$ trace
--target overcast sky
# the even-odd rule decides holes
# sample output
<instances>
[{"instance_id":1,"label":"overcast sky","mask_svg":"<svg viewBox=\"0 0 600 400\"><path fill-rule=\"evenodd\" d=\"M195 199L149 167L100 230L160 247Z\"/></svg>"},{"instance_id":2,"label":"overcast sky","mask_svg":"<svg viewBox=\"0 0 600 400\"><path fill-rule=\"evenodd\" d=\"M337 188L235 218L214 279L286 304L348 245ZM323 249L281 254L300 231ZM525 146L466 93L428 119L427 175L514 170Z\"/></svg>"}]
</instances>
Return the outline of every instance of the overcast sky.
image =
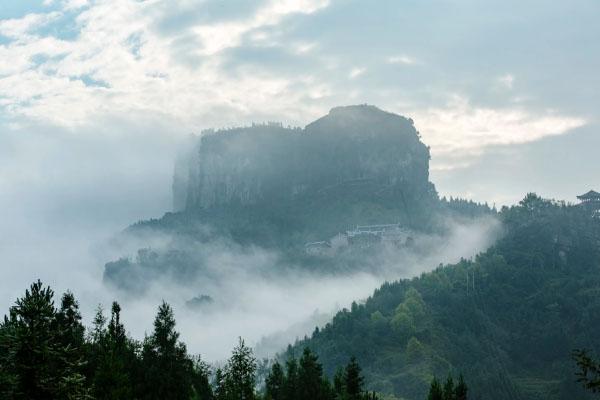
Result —
<instances>
[{"instance_id":1,"label":"overcast sky","mask_svg":"<svg viewBox=\"0 0 600 400\"><path fill-rule=\"evenodd\" d=\"M0 0L0 316L33 279L40 278L60 291L71 287L89 310L99 301L108 302L114 294L104 294L101 282L102 266L109 258L102 244L118 230L140 219L159 216L170 209L173 157L182 139L201 130L273 120L300 127L327 113L333 106L366 103L412 118L432 153L432 180L442 195L458 195L499 205L515 203L529 191L574 202L576 195L593 188L600 191L600 22L599 0L537 1L300 0L296 1L181 0Z\"/></svg>"}]
</instances>

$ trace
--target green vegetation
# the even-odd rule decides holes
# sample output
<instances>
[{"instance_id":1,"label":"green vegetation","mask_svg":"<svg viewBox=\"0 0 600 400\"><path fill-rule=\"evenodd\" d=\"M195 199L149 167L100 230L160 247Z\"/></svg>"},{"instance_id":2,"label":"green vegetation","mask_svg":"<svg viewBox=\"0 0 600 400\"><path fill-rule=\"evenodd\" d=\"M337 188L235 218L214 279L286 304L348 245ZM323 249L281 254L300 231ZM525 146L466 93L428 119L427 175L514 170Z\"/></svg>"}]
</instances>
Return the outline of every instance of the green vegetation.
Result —
<instances>
[{"instance_id":1,"label":"green vegetation","mask_svg":"<svg viewBox=\"0 0 600 400\"><path fill-rule=\"evenodd\" d=\"M572 355L577 365L578 370L576 374L578 378L577 381L581 383L587 389L594 393L600 392L600 363L589 355L587 350L575 349Z\"/></svg>"},{"instance_id":2,"label":"green vegetation","mask_svg":"<svg viewBox=\"0 0 600 400\"><path fill-rule=\"evenodd\" d=\"M376 391L408 399L426 398L432 377L462 371L469 379L471 392L475 398L498 399L569 399L590 397L576 382L569 354L575 348L600 348L600 340L597 335L600 328L600 303L598 295L600 286L600 221L582 208L542 199L532 193L516 206L502 209L499 215L507 231L497 244L473 260L464 260L455 265L442 266L419 277L385 284L362 304L354 303L350 310L342 310L322 329L315 330L312 336L297 343L289 352L308 346L320 355L326 374L332 374L343 359L355 354L362 365L367 384Z\"/></svg>"},{"instance_id":3,"label":"green vegetation","mask_svg":"<svg viewBox=\"0 0 600 400\"><path fill-rule=\"evenodd\" d=\"M377 400L376 394L365 391L360 367L353 357L332 386L316 356L307 347L298 361L292 357L287 360L285 373L279 363L273 363L264 385L257 381L257 363L251 350L241 338L224 367L214 370L199 358L189 355L176 330L173 309L164 302L159 306L152 334L140 342L128 337L120 317L121 309L118 303L113 303L109 321L98 308L91 329L86 333L81 321L78 304L70 291L63 295L60 308L56 309L53 302L54 292L39 281L34 283L9 311L0 325L0 399L58 399L81 400L88 399L123 400L132 399L155 400L173 399L190 400Z\"/></svg>"}]
</instances>

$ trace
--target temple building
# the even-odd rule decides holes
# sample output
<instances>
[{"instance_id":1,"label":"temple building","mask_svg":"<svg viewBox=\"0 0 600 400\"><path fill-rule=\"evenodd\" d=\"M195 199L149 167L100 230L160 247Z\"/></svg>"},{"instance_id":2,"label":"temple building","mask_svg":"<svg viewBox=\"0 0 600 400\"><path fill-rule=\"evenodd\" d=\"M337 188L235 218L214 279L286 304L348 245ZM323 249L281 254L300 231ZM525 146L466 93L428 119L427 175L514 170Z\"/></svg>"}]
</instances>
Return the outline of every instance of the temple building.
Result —
<instances>
[{"instance_id":1,"label":"temple building","mask_svg":"<svg viewBox=\"0 0 600 400\"><path fill-rule=\"evenodd\" d=\"M397 245L404 245L409 237L409 231L403 228L398 224L386 224L384 225L379 225L357 226L354 230L346 231L346 236L349 244L356 247L367 248L379 243L391 243Z\"/></svg>"},{"instance_id":2,"label":"temple building","mask_svg":"<svg viewBox=\"0 0 600 400\"><path fill-rule=\"evenodd\" d=\"M588 209L596 216L600 216L600 193L593 190L591 190L584 194L576 197L580 200L580 206L584 207Z\"/></svg>"}]
</instances>

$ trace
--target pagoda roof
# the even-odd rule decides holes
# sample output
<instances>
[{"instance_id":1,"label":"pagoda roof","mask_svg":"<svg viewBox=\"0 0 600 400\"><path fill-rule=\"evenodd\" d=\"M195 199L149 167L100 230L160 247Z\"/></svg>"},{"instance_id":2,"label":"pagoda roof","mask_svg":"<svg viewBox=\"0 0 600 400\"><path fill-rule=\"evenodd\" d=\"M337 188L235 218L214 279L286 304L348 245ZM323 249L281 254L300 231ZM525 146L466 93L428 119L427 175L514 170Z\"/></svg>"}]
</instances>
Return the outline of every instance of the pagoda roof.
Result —
<instances>
[{"instance_id":1,"label":"pagoda roof","mask_svg":"<svg viewBox=\"0 0 600 400\"><path fill-rule=\"evenodd\" d=\"M596 199L600 199L600 193L597 192L593 190L589 190L591 191L576 197L581 200Z\"/></svg>"}]
</instances>

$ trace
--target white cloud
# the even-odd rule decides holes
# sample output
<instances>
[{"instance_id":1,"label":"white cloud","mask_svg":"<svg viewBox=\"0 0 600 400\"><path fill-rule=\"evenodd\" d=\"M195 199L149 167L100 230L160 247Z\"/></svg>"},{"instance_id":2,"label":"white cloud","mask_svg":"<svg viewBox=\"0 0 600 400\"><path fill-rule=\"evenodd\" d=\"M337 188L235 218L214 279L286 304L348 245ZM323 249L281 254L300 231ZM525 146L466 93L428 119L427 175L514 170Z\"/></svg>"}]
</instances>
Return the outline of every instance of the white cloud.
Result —
<instances>
[{"instance_id":1,"label":"white cloud","mask_svg":"<svg viewBox=\"0 0 600 400\"><path fill-rule=\"evenodd\" d=\"M367 68L354 67L356 68L351 69L351 70L348 76L349 76L350 79L354 79L365 73L366 69Z\"/></svg>"},{"instance_id":2,"label":"white cloud","mask_svg":"<svg viewBox=\"0 0 600 400\"><path fill-rule=\"evenodd\" d=\"M497 78L498 85L499 84L502 88L510 90L513 89L515 78L512 74L507 74Z\"/></svg>"},{"instance_id":3,"label":"white cloud","mask_svg":"<svg viewBox=\"0 0 600 400\"><path fill-rule=\"evenodd\" d=\"M317 81L304 88L291 91L289 77L271 75L266 71L244 71L231 74L222 68L221 51L240 45L245 35L264 27L278 25L287 16L295 13L308 14L327 6L328 2L321 0L270 2L245 19L193 26L190 30L201 38L202 45L193 50L201 60L192 67L173 55L172 46L174 39L153 30L157 16L154 12L158 3L127 0L106 0L81 10L76 18L78 33L75 39L67 42L50 36L39 37L26 34L35 27L55 17L56 13L32 14L20 19L0 21L0 31L17 39L0 48L0 91L5 112L13 118L24 117L59 125L75 127L103 115L125 116L137 113L152 113L187 123L191 130L200 127L244 122L259 115L297 115L298 110L292 111L301 98L324 92ZM302 42L296 49L300 52L308 52L315 44ZM84 3L70 1L65 8ZM32 57L43 54L43 59L33 62ZM96 81L101 85L85 85Z\"/></svg>"},{"instance_id":4,"label":"white cloud","mask_svg":"<svg viewBox=\"0 0 600 400\"><path fill-rule=\"evenodd\" d=\"M310 14L328 5L328 0L294 0L280 1L274 0L259 10L249 18L241 21L230 21L209 25L201 25L194 28L193 30L202 40L204 47L199 53L203 55L212 55L231 47L239 45L244 34L260 27L270 26L279 24L283 18L291 14L299 13L304 14Z\"/></svg>"},{"instance_id":5,"label":"white cloud","mask_svg":"<svg viewBox=\"0 0 600 400\"><path fill-rule=\"evenodd\" d=\"M311 51L316 47L317 47L317 43L311 42L309 43L303 42L299 43L297 43L293 46L295 53L299 54L303 54L307 53Z\"/></svg>"},{"instance_id":6,"label":"white cloud","mask_svg":"<svg viewBox=\"0 0 600 400\"><path fill-rule=\"evenodd\" d=\"M582 118L565 115L550 111L537 113L517 108L494 109L474 106L465 98L457 96L445 107L420 110L415 110L411 112L417 128L422 134L424 142L431 146L432 156L432 169L449 169L466 166L476 157L482 154L486 147L502 145L520 144L535 141L544 137L562 134L572 129L585 125L587 121Z\"/></svg>"},{"instance_id":7,"label":"white cloud","mask_svg":"<svg viewBox=\"0 0 600 400\"><path fill-rule=\"evenodd\" d=\"M21 18L8 19L0 20L0 35L15 39L22 39L29 36L33 30L38 29L60 17L60 12L52 12L43 14L39 13L35 14L28 14Z\"/></svg>"},{"instance_id":8,"label":"white cloud","mask_svg":"<svg viewBox=\"0 0 600 400\"><path fill-rule=\"evenodd\" d=\"M388 58L387 62L390 64L394 64L411 65L417 64L417 60L415 58L405 55L395 55L397 56L392 56Z\"/></svg>"},{"instance_id":9,"label":"white cloud","mask_svg":"<svg viewBox=\"0 0 600 400\"><path fill-rule=\"evenodd\" d=\"M277 36L292 15L305 16L323 9L329 4L326 0L268 1L248 14L203 23L194 21L176 34L160 32L156 27L165 12L161 1L104 0L75 11L76 36L67 41L48 35L41 37L32 33L36 28L58 17L61 13L31 14L19 19L0 20L0 32L14 40L0 47L0 111L16 122L21 118L67 127L89 126L95 120L106 118L129 120L143 116L176 123L182 134L208 127L229 126L264 119L282 119L286 122L303 124L325 113L328 108L344 103L369 101L394 111L392 98L400 92L380 90L368 86L348 88L348 79L355 79L370 71L375 75L378 66L373 64L354 66L341 54L331 52L326 43L300 36L287 43L278 43L282 38ZM531 141L550 135L560 134L585 123L584 119L557 112L532 112L516 100L530 94L514 92L515 75L508 74L489 77L499 87L513 90L513 102L503 108L493 109L471 104L466 97L456 97L451 103L426 107L414 105L414 91L402 93L403 99L394 98L397 104L402 101L401 113L415 119L426 143L432 147L434 168L453 167L469 161L469 156L478 154L490 146ZM250 46L286 51L290 56L312 61L311 68L296 74L256 67L242 58L238 59L234 68L226 67L227 50L241 48L250 42ZM413 65L422 63L411 55L400 53L379 60L385 64ZM187 41L184 59L173 47L181 40ZM444 91L431 87L422 89L443 98ZM83 1L60 2L65 7L84 5Z\"/></svg>"},{"instance_id":10,"label":"white cloud","mask_svg":"<svg viewBox=\"0 0 600 400\"><path fill-rule=\"evenodd\" d=\"M64 0L63 3L63 8L67 10L70 10L79 9L87 6L91 3L87 0Z\"/></svg>"}]
</instances>

